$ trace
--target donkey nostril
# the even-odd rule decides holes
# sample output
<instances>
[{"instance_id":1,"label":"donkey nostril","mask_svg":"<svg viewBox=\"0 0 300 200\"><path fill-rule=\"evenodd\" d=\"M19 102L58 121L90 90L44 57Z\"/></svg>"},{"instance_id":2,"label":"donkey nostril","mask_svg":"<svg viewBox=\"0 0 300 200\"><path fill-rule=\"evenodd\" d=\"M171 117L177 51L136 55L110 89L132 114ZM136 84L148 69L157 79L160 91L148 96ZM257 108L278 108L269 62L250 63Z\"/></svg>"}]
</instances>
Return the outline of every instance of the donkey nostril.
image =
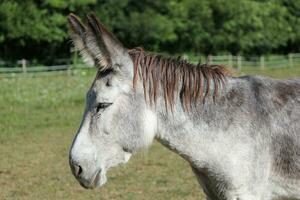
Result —
<instances>
[{"instance_id":1,"label":"donkey nostril","mask_svg":"<svg viewBox=\"0 0 300 200\"><path fill-rule=\"evenodd\" d=\"M78 177L82 174L82 167L80 165L74 164L73 163L74 174L77 178Z\"/></svg>"},{"instance_id":2,"label":"donkey nostril","mask_svg":"<svg viewBox=\"0 0 300 200\"><path fill-rule=\"evenodd\" d=\"M76 175L79 176L81 175L82 171L82 167L78 165L77 167L76 165Z\"/></svg>"}]
</instances>

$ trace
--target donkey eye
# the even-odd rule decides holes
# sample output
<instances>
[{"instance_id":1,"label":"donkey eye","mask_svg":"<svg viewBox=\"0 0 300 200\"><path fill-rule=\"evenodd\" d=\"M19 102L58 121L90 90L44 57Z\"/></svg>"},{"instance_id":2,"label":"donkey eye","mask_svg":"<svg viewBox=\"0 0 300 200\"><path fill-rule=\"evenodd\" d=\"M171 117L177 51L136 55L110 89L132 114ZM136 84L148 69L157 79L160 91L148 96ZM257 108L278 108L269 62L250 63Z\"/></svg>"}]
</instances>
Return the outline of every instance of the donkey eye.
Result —
<instances>
[{"instance_id":1,"label":"donkey eye","mask_svg":"<svg viewBox=\"0 0 300 200\"><path fill-rule=\"evenodd\" d=\"M107 80L106 85L108 87L112 86L111 85L111 81L109 80Z\"/></svg>"},{"instance_id":2,"label":"donkey eye","mask_svg":"<svg viewBox=\"0 0 300 200\"><path fill-rule=\"evenodd\" d=\"M97 103L96 110L98 112L101 110L103 110L113 104L111 103L99 103L98 105Z\"/></svg>"},{"instance_id":3,"label":"donkey eye","mask_svg":"<svg viewBox=\"0 0 300 200\"><path fill-rule=\"evenodd\" d=\"M123 147L123 151L128 153L132 153L129 148Z\"/></svg>"}]
</instances>

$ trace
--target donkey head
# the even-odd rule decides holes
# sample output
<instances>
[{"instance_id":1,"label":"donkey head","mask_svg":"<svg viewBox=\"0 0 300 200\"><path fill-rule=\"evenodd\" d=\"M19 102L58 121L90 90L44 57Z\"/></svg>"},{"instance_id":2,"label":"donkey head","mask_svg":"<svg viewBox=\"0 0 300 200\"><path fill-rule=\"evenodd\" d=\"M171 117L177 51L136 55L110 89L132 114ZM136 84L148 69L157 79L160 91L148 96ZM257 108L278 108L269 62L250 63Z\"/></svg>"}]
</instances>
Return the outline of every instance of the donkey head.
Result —
<instances>
[{"instance_id":1,"label":"donkey head","mask_svg":"<svg viewBox=\"0 0 300 200\"><path fill-rule=\"evenodd\" d=\"M97 75L93 83L86 96L86 106L81 124L70 149L69 160L70 166L74 175L83 187L88 188L94 188L98 186L102 186L106 181L106 173L108 169L121 163L126 163L134 152L149 145L152 141L155 135L156 127L156 116L147 106L144 99L142 88L137 88L133 91L133 63L127 49L106 29L94 15L88 15L87 20L87 24L83 25L75 15L70 14L68 18L71 29L71 34L75 47L81 54L86 62L98 68Z\"/></svg>"}]
</instances>

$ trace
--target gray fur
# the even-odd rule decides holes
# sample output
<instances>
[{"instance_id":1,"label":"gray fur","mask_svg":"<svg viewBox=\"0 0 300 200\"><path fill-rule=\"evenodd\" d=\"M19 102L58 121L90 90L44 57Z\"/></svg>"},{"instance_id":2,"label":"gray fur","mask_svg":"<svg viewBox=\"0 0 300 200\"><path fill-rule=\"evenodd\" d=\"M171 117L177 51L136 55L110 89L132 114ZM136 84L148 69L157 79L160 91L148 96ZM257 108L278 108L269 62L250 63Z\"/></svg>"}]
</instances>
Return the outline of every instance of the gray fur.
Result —
<instances>
[{"instance_id":1,"label":"gray fur","mask_svg":"<svg viewBox=\"0 0 300 200\"><path fill-rule=\"evenodd\" d=\"M107 73L103 72L99 74L88 92L86 107L81 125L77 133L70 150L70 164L73 172L80 184L87 188L102 186L106 181L106 173L108 169L121 163L127 162L130 156L142 148L147 148L155 138L164 145L184 158L191 166L209 200L255 200L300 199L300 80L277 80L261 77L248 76L235 78L227 76L227 83L214 103L212 98L208 98L203 106L201 102L189 112L184 112L178 96L175 100L174 113L166 112L163 96L159 95L156 107L151 109L145 101L141 80L137 83L139 87L134 92L132 88L133 64L125 48L119 52L125 52L117 58L112 58L113 70ZM102 102L113 104L97 113L97 105ZM122 48L111 46L108 48Z\"/></svg>"},{"instance_id":2,"label":"gray fur","mask_svg":"<svg viewBox=\"0 0 300 200\"><path fill-rule=\"evenodd\" d=\"M186 118L183 112L176 113L174 118L167 117L163 112L158 113L162 121L159 125L159 132L157 136L159 141L185 158L191 165L206 194L212 199L253 199L257 200L280 199L300 199L300 107L300 80L279 81L261 77L242 77L238 78L228 78L228 83L223 93L216 103L210 101ZM179 105L175 110L181 110Z\"/></svg>"}]
</instances>

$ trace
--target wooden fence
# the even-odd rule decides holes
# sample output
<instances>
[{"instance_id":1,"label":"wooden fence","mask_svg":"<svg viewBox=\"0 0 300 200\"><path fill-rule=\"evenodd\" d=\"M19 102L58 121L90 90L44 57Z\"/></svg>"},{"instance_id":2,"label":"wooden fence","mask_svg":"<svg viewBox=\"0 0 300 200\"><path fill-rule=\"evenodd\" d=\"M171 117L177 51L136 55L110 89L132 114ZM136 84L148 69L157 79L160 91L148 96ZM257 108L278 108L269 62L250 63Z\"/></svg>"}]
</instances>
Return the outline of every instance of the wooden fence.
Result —
<instances>
[{"instance_id":1,"label":"wooden fence","mask_svg":"<svg viewBox=\"0 0 300 200\"><path fill-rule=\"evenodd\" d=\"M287 68L300 67L300 53L293 53L286 55L257 56L247 56L221 55L209 55L206 61L212 64L220 64L237 69L239 71L243 71L243 69L252 69L279 68ZM58 73L64 73L71 74L75 70L88 70L92 68L82 64L71 65L73 64L64 65L50 66L34 66L27 67L27 60L21 59L23 60L18 61L19 67L0 67L0 77L12 77L20 75L31 77L29 75L39 76L40 75L48 75Z\"/></svg>"},{"instance_id":2,"label":"wooden fence","mask_svg":"<svg viewBox=\"0 0 300 200\"><path fill-rule=\"evenodd\" d=\"M209 56L208 58L208 62L214 64L222 64L231 67L235 68L240 71L242 71L244 67L245 68L262 68L260 69L269 68L292 68L300 65L300 53L294 53L294 54L270 56L239 56L227 55Z\"/></svg>"},{"instance_id":3,"label":"wooden fence","mask_svg":"<svg viewBox=\"0 0 300 200\"><path fill-rule=\"evenodd\" d=\"M27 67L23 65L20 67L6 68L8 67L2 68L0 68L0 78L5 78L18 77L22 76L23 77L30 77L54 75L59 74L63 74L72 75L75 71L84 70L88 70L95 69L82 64L80 65L67 65L47 66L43 66Z\"/></svg>"}]
</instances>

